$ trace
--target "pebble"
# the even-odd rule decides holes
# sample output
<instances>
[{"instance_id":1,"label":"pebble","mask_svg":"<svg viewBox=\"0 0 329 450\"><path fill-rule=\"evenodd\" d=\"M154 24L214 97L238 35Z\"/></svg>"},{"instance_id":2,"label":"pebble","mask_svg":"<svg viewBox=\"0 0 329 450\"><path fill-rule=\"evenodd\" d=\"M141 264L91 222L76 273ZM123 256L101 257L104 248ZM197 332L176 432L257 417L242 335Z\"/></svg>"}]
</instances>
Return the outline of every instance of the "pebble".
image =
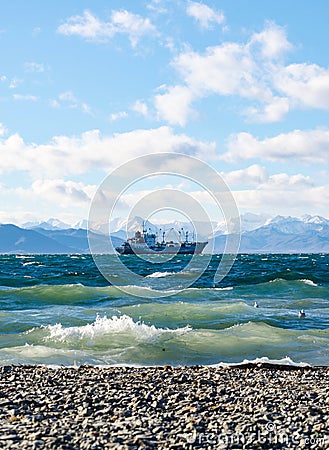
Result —
<instances>
[{"instance_id":1,"label":"pebble","mask_svg":"<svg viewBox=\"0 0 329 450\"><path fill-rule=\"evenodd\" d=\"M278 368L257 366L223 368L207 367L159 367L141 368L117 367L99 368L88 366L73 368L50 368L38 366L3 366L0 370L0 385L2 397L0 404L0 449L89 449L147 449L260 448L310 448L329 449L329 421L328 390L329 370L325 368Z\"/></svg>"}]
</instances>

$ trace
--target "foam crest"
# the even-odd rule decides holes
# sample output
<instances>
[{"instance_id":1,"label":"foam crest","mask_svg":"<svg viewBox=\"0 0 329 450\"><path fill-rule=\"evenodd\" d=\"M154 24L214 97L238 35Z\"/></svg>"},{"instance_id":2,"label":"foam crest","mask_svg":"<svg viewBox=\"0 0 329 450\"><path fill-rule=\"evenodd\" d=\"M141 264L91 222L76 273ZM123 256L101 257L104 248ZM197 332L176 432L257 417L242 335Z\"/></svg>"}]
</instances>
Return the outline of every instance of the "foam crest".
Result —
<instances>
[{"instance_id":1,"label":"foam crest","mask_svg":"<svg viewBox=\"0 0 329 450\"><path fill-rule=\"evenodd\" d=\"M25 266L29 266L42 267L45 265L37 261L28 261L26 262L25 262L21 265Z\"/></svg>"},{"instance_id":2,"label":"foam crest","mask_svg":"<svg viewBox=\"0 0 329 450\"><path fill-rule=\"evenodd\" d=\"M300 281L310 286L317 287L318 285L314 282L312 280L306 279L301 279Z\"/></svg>"},{"instance_id":3,"label":"foam crest","mask_svg":"<svg viewBox=\"0 0 329 450\"><path fill-rule=\"evenodd\" d=\"M260 357L253 359L245 359L241 362L233 363L226 363L222 362L209 366L212 367L226 367L230 366L230 367L234 366L239 367L248 364L255 364L253 365L262 364L268 364L276 366L283 366L306 367L311 367L309 363L303 362L296 362L292 359L287 356L285 358L279 359L273 359L266 357Z\"/></svg>"},{"instance_id":4,"label":"foam crest","mask_svg":"<svg viewBox=\"0 0 329 450\"><path fill-rule=\"evenodd\" d=\"M86 340L90 341L107 336L120 335L128 335L139 341L151 341L168 334L180 335L190 331L191 327L177 328L179 329L159 328L153 325L148 325L140 321L134 322L132 318L126 315L119 316L113 316L109 318L106 316L101 317L98 315L93 323L81 326L63 327L61 323L44 327L50 334L44 339L49 340L54 340L60 342L68 342L77 340Z\"/></svg>"},{"instance_id":5,"label":"foam crest","mask_svg":"<svg viewBox=\"0 0 329 450\"><path fill-rule=\"evenodd\" d=\"M176 274L174 272L170 272L164 271L166 272L155 272L146 276L146 278L161 278L165 277Z\"/></svg>"}]
</instances>

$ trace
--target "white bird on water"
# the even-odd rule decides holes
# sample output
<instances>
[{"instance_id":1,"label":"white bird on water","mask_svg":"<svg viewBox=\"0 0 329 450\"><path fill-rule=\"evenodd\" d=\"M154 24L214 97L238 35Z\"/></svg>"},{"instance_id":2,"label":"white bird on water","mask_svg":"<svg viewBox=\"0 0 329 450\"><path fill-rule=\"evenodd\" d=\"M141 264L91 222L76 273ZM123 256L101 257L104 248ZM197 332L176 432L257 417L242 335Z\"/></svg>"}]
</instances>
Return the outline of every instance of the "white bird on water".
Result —
<instances>
[{"instance_id":1,"label":"white bird on water","mask_svg":"<svg viewBox=\"0 0 329 450\"><path fill-rule=\"evenodd\" d=\"M299 318L304 318L306 315L304 310L303 309L299 311Z\"/></svg>"},{"instance_id":2,"label":"white bird on water","mask_svg":"<svg viewBox=\"0 0 329 450\"><path fill-rule=\"evenodd\" d=\"M253 306L255 307L253 308L258 308L259 306L257 302L255 301Z\"/></svg>"}]
</instances>

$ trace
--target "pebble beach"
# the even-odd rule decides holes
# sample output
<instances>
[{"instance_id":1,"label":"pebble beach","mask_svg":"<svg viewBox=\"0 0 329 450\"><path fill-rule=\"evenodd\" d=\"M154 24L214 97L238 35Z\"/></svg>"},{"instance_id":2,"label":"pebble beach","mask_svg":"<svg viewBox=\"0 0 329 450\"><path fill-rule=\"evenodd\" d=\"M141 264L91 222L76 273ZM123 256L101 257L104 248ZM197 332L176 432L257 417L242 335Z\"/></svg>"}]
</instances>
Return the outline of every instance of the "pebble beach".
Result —
<instances>
[{"instance_id":1,"label":"pebble beach","mask_svg":"<svg viewBox=\"0 0 329 450\"><path fill-rule=\"evenodd\" d=\"M198 366L188 367L114 367L102 368L89 366L52 368L43 366L1 366L0 373L0 449L93 449L246 448L272 449L279 448L329 448L329 367L301 367L246 364L241 366L221 367Z\"/></svg>"}]
</instances>

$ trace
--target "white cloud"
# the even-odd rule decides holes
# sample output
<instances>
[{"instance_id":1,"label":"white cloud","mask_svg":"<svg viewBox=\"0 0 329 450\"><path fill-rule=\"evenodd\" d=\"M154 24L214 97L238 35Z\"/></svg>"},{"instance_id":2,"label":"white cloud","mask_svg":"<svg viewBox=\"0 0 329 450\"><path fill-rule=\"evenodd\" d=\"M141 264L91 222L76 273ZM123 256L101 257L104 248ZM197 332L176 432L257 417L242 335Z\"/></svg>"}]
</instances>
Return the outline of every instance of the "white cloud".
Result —
<instances>
[{"instance_id":1,"label":"white cloud","mask_svg":"<svg viewBox=\"0 0 329 450\"><path fill-rule=\"evenodd\" d=\"M91 114L91 110L90 106L86 103L85 102L81 102L80 107L82 111L82 112L86 113Z\"/></svg>"},{"instance_id":2,"label":"white cloud","mask_svg":"<svg viewBox=\"0 0 329 450\"><path fill-rule=\"evenodd\" d=\"M60 104L58 100L54 99L50 99L49 101L49 105L53 108L60 108Z\"/></svg>"},{"instance_id":3,"label":"white cloud","mask_svg":"<svg viewBox=\"0 0 329 450\"><path fill-rule=\"evenodd\" d=\"M287 98L274 97L270 103L260 107L251 107L246 109L245 114L247 120L252 122L267 123L277 122L278 121L289 112L290 107L289 102Z\"/></svg>"},{"instance_id":4,"label":"white cloud","mask_svg":"<svg viewBox=\"0 0 329 450\"><path fill-rule=\"evenodd\" d=\"M14 94L13 97L16 100L32 101L35 102L38 100L38 97L30 94L24 94L26 95L18 94Z\"/></svg>"},{"instance_id":5,"label":"white cloud","mask_svg":"<svg viewBox=\"0 0 329 450\"><path fill-rule=\"evenodd\" d=\"M0 213L0 223L15 223L20 225L28 221L43 220L47 217L53 217L54 215L65 222L73 224L82 218L87 218L91 199L96 191L97 186L91 185L84 185L83 183L70 180L56 179L38 179L29 186L25 187L11 188L0 186L0 202L2 206ZM5 200L10 198L10 204Z\"/></svg>"},{"instance_id":6,"label":"white cloud","mask_svg":"<svg viewBox=\"0 0 329 450\"><path fill-rule=\"evenodd\" d=\"M261 211L272 216L279 214L283 215L302 216L306 211L310 214L319 214L328 218L329 189L329 185L324 186L297 188L293 189L285 187L281 189L261 189L233 191L233 195L241 212L246 211L259 213Z\"/></svg>"},{"instance_id":7,"label":"white cloud","mask_svg":"<svg viewBox=\"0 0 329 450\"><path fill-rule=\"evenodd\" d=\"M113 34L113 30L110 23L102 22L91 13L88 11L84 11L83 16L78 16L80 15L70 17L67 21L58 27L57 31L62 34L67 35L78 35L84 38L94 40L101 40L110 38Z\"/></svg>"},{"instance_id":8,"label":"white cloud","mask_svg":"<svg viewBox=\"0 0 329 450\"><path fill-rule=\"evenodd\" d=\"M297 130L287 133L283 133L273 137L260 140L249 133L239 133L235 135L231 135L228 144L228 151L221 158L231 161L246 159L260 158L264 160L275 161L283 161L287 162L288 160L309 163L329 163L329 130L323 129L306 131Z\"/></svg>"},{"instance_id":9,"label":"white cloud","mask_svg":"<svg viewBox=\"0 0 329 450\"><path fill-rule=\"evenodd\" d=\"M32 35L35 37L39 35L41 33L42 29L39 27L35 27L32 32Z\"/></svg>"},{"instance_id":10,"label":"white cloud","mask_svg":"<svg viewBox=\"0 0 329 450\"><path fill-rule=\"evenodd\" d=\"M254 68L254 63L247 51L245 47L234 43L225 43L219 46L209 47L206 51L204 55L196 52L190 51L180 54L172 63L181 75L185 83L194 94L201 96L208 93L215 93L225 95L238 93L240 89L249 85L252 80L251 78Z\"/></svg>"},{"instance_id":11,"label":"white cloud","mask_svg":"<svg viewBox=\"0 0 329 450\"><path fill-rule=\"evenodd\" d=\"M41 73L45 71L45 69L44 65L39 63L33 62L26 62L24 65L25 71L28 72L32 72Z\"/></svg>"},{"instance_id":12,"label":"white cloud","mask_svg":"<svg viewBox=\"0 0 329 450\"><path fill-rule=\"evenodd\" d=\"M7 134L8 132L7 128L1 123L0 124L0 136L3 136Z\"/></svg>"},{"instance_id":13,"label":"white cloud","mask_svg":"<svg viewBox=\"0 0 329 450\"><path fill-rule=\"evenodd\" d=\"M148 114L148 107L146 103L139 100L138 100L133 104L132 109L132 110L146 117Z\"/></svg>"},{"instance_id":14,"label":"white cloud","mask_svg":"<svg viewBox=\"0 0 329 450\"><path fill-rule=\"evenodd\" d=\"M10 82L9 87L10 89L14 89L23 82L23 80L16 77L14 77Z\"/></svg>"},{"instance_id":15,"label":"white cloud","mask_svg":"<svg viewBox=\"0 0 329 450\"><path fill-rule=\"evenodd\" d=\"M304 106L312 108L316 108L329 110L329 69L325 69L315 64L293 64L283 67L275 76L274 81L276 88L281 92L289 97L296 106Z\"/></svg>"},{"instance_id":16,"label":"white cloud","mask_svg":"<svg viewBox=\"0 0 329 450\"><path fill-rule=\"evenodd\" d=\"M127 34L133 47L135 47L138 42L142 36L149 33L154 34L156 30L148 18L143 18L139 15L133 14L125 10L121 11L113 11L112 16L112 23L114 27L116 33L120 33Z\"/></svg>"},{"instance_id":17,"label":"white cloud","mask_svg":"<svg viewBox=\"0 0 329 450\"><path fill-rule=\"evenodd\" d=\"M151 2L147 5L147 9L151 10L153 13L158 14L164 14L168 12L168 10L165 6L165 4L169 1L167 0L151 0Z\"/></svg>"},{"instance_id":18,"label":"white cloud","mask_svg":"<svg viewBox=\"0 0 329 450\"><path fill-rule=\"evenodd\" d=\"M229 187L234 189L242 187L245 189L247 187L254 187L260 190L292 190L313 187L314 185L313 180L308 176L300 174L289 175L285 173L281 173L270 175L269 174L265 167L259 166L257 163L246 168L220 174L229 186Z\"/></svg>"},{"instance_id":19,"label":"white cloud","mask_svg":"<svg viewBox=\"0 0 329 450\"><path fill-rule=\"evenodd\" d=\"M6 82L7 80L7 76L6 75L2 75L1 77L0 75L0 81L2 82Z\"/></svg>"},{"instance_id":20,"label":"white cloud","mask_svg":"<svg viewBox=\"0 0 329 450\"><path fill-rule=\"evenodd\" d=\"M329 197L329 186L316 186L312 179L308 176L300 173L295 174L279 173L269 174L266 168L255 164L246 168L220 174L227 183L236 201L240 212L245 212L266 213L272 216L277 214L296 215L303 215L306 211L310 213L319 213L328 217L327 208Z\"/></svg>"},{"instance_id":21,"label":"white cloud","mask_svg":"<svg viewBox=\"0 0 329 450\"><path fill-rule=\"evenodd\" d=\"M113 113L110 115L110 121L115 121L121 119L126 118L128 117L128 113L124 111L119 111L121 112Z\"/></svg>"},{"instance_id":22,"label":"white cloud","mask_svg":"<svg viewBox=\"0 0 329 450\"><path fill-rule=\"evenodd\" d=\"M182 53L175 58L172 63L182 79L183 84L167 88L167 92L163 94L164 102L161 101L161 95L155 96L155 105L158 109L159 115L166 120L170 119L170 123L185 124L192 109L192 104L195 100L215 94L221 96L238 95L246 99L268 104L272 104L274 95L268 81L265 77L268 71L263 68L264 62L260 60L253 53L252 36L250 41L246 44L239 44L231 42L226 42L221 45L207 48L204 54L189 50ZM186 93L181 99L177 98L177 90ZM175 101L176 107L174 111L172 105ZM275 27L271 23L267 26ZM169 101L172 96L174 101Z\"/></svg>"},{"instance_id":23,"label":"white cloud","mask_svg":"<svg viewBox=\"0 0 329 450\"><path fill-rule=\"evenodd\" d=\"M49 101L49 105L53 108L59 108L61 107L73 109L78 109L85 113L91 113L91 109L89 105L86 103L78 99L71 90L69 90L59 94L57 99L50 99Z\"/></svg>"},{"instance_id":24,"label":"white cloud","mask_svg":"<svg viewBox=\"0 0 329 450\"><path fill-rule=\"evenodd\" d=\"M281 214L292 215L303 215L306 211L313 214L319 214L328 217L327 207L329 200L329 185L314 186L310 178L301 174L289 175L284 173L268 175L264 169L258 166L251 166L243 170L230 172L222 175L224 179L239 186L230 185L231 191L241 212L245 211L256 212L262 211L271 215ZM68 223L76 223L79 219L87 217L90 201L97 189L96 185L86 185L81 182L57 178L55 179L37 179L28 188L8 188L0 185L0 201L3 206L0 216L0 222L7 222L20 224L30 220L43 219L54 216ZM213 210L213 199L207 191L196 190L189 186L165 186L181 190L185 192L201 204L214 220L218 220L218 207ZM140 189L142 190L125 192L120 199L120 208L130 208L146 195L152 193L155 189ZM9 196L11 200L6 211L6 200ZM245 184L250 189L241 189L240 184ZM25 205L29 205L29 210L24 210ZM161 199L161 189L159 194Z\"/></svg>"},{"instance_id":25,"label":"white cloud","mask_svg":"<svg viewBox=\"0 0 329 450\"><path fill-rule=\"evenodd\" d=\"M100 168L107 172L132 158L151 153L168 152L175 152L195 155L200 157L213 155L215 151L215 144L198 141L183 134L175 134L170 127L162 127L155 129L139 130L103 137L98 130L87 131L79 137L56 136L47 144L26 144L22 137L17 134L11 135L6 139L0 139L0 153L2 157L0 161L0 172L26 171L34 178L47 177L51 179L70 175L87 173L95 167Z\"/></svg>"},{"instance_id":26,"label":"white cloud","mask_svg":"<svg viewBox=\"0 0 329 450\"><path fill-rule=\"evenodd\" d=\"M268 22L265 27L264 30L259 33L254 33L251 39L249 44L250 46L259 45L262 56L269 59L274 59L283 55L287 51L292 49L292 44L288 40L284 28L278 26L272 22Z\"/></svg>"},{"instance_id":27,"label":"white cloud","mask_svg":"<svg viewBox=\"0 0 329 450\"><path fill-rule=\"evenodd\" d=\"M321 211L322 215L327 216L327 203L329 199L329 191L328 186L315 186L310 178L302 174L289 175L284 173L269 175L264 168L257 166L251 166L243 170L220 174L229 185L232 195L236 200L240 211L265 212L270 215L281 214L290 214L301 215L306 211L317 212ZM182 186L173 185L162 188L177 189L198 201L214 220L219 215L218 206L211 195L205 190L195 189L195 185L186 185L182 182ZM131 208L148 195L154 193L154 189L142 189L125 192L120 198L120 208ZM157 204L153 204L155 209L161 205L160 199L164 198L161 193L161 188L157 186Z\"/></svg>"},{"instance_id":28,"label":"white cloud","mask_svg":"<svg viewBox=\"0 0 329 450\"><path fill-rule=\"evenodd\" d=\"M59 98L62 102L63 101L73 104L76 104L77 102L77 100L75 96L72 91L67 91L60 94L59 93Z\"/></svg>"},{"instance_id":29,"label":"white cloud","mask_svg":"<svg viewBox=\"0 0 329 450\"><path fill-rule=\"evenodd\" d=\"M59 179L52 179L50 180L36 180L31 187L31 193L38 199L42 199L46 201L60 206L61 207L77 206L78 205L85 206L89 205L91 199L96 190L97 186L90 185L86 186L82 182L66 181Z\"/></svg>"},{"instance_id":30,"label":"white cloud","mask_svg":"<svg viewBox=\"0 0 329 450\"><path fill-rule=\"evenodd\" d=\"M102 21L96 17L89 11L84 11L83 16L72 16L64 23L58 27L57 31L62 34L67 35L78 35L86 39L96 41L107 41L114 37L117 34L127 34L132 46L135 47L140 39L146 34L156 35L156 30L154 26L148 18L144 18L137 14L133 14L126 10L112 10L111 20L107 22Z\"/></svg>"},{"instance_id":31,"label":"white cloud","mask_svg":"<svg viewBox=\"0 0 329 450\"><path fill-rule=\"evenodd\" d=\"M313 64L284 64L284 58L287 52L293 48L292 44L288 41L285 29L271 22L267 22L261 32L252 34L246 43L225 42L220 45L208 47L203 53L187 49L173 59L172 64L179 76L181 82L167 87L164 93L155 95L154 101L159 117L171 124L185 125L192 115L193 103L197 100L213 95L220 97L235 96L241 97L246 103L245 107L240 108L241 113L246 115L248 121L253 121L266 123L280 121L291 109L302 108L329 109L329 69Z\"/></svg>"},{"instance_id":32,"label":"white cloud","mask_svg":"<svg viewBox=\"0 0 329 450\"><path fill-rule=\"evenodd\" d=\"M269 177L265 168L255 164L245 169L241 169L229 172L228 173L222 172L221 175L226 182L230 187L245 186L257 186L267 181Z\"/></svg>"},{"instance_id":33,"label":"white cloud","mask_svg":"<svg viewBox=\"0 0 329 450\"><path fill-rule=\"evenodd\" d=\"M295 190L299 191L299 189L305 189L314 186L312 179L308 176L302 175L304 174L289 175L285 173L279 173L281 174L276 174L269 177L267 183L259 187L273 190L272 189L288 191Z\"/></svg>"},{"instance_id":34,"label":"white cloud","mask_svg":"<svg viewBox=\"0 0 329 450\"><path fill-rule=\"evenodd\" d=\"M155 104L158 114L158 116L166 121L170 124L178 124L181 126L185 125L189 117L190 117L195 113L191 107L193 96L191 90L186 87L182 86L174 86L168 88L166 94L160 94L155 96Z\"/></svg>"},{"instance_id":35,"label":"white cloud","mask_svg":"<svg viewBox=\"0 0 329 450\"><path fill-rule=\"evenodd\" d=\"M225 19L224 13L215 11L205 4L191 1L189 1L186 11L188 15L194 18L198 22L199 22L201 26L208 29L214 24L222 24Z\"/></svg>"}]
</instances>

